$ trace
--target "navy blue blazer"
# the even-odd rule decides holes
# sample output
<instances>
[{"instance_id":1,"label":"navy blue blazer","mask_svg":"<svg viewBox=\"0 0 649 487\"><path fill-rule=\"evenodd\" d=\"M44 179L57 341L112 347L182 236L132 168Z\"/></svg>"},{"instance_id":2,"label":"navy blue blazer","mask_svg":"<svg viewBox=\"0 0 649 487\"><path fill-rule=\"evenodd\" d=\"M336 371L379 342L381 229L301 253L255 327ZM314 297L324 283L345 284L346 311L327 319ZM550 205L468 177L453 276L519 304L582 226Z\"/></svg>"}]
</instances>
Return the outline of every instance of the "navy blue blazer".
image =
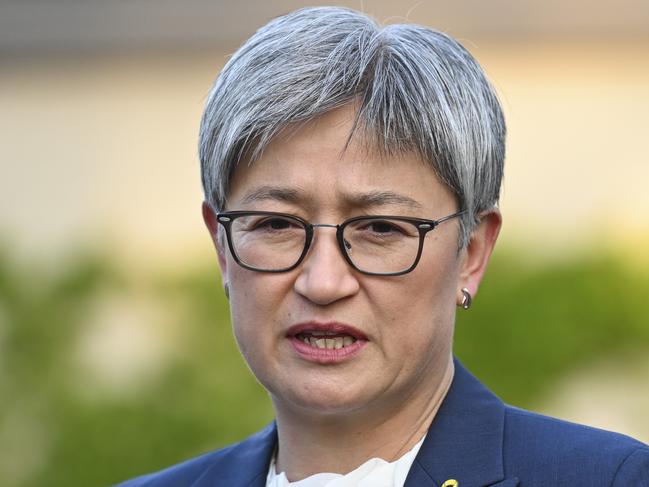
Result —
<instances>
[{"instance_id":1,"label":"navy blue blazer","mask_svg":"<svg viewBox=\"0 0 649 487\"><path fill-rule=\"evenodd\" d=\"M431 426L406 479L405 487L441 487L447 479L456 479L458 487L604 487L649 487L649 446L626 436L550 418L506 405L457 362L454 380ZM264 487L269 465L277 440L276 427L273 423L260 432L237 444L204 455L158 472L127 481L120 487Z\"/></svg>"}]
</instances>

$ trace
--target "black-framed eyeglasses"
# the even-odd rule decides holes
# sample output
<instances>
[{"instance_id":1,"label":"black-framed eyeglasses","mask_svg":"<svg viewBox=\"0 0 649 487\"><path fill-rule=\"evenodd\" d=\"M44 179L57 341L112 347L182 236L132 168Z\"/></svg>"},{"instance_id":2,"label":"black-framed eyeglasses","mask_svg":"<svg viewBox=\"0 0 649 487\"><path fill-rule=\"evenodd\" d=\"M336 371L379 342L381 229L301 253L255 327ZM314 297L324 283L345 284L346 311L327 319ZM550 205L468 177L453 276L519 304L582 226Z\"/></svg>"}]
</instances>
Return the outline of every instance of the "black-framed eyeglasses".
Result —
<instances>
[{"instance_id":1,"label":"black-framed eyeglasses","mask_svg":"<svg viewBox=\"0 0 649 487\"><path fill-rule=\"evenodd\" d=\"M345 260L356 270L366 275L396 276L411 272L420 261L425 235L442 223L462 215L466 211L460 211L436 220L398 216L359 216L348 219L339 224L310 223L299 217L290 214L262 211L228 211L217 214L217 220L225 229L230 252L237 263L246 269L262 272L286 272L294 269L303 261L314 238L314 227L335 227L338 245Z\"/></svg>"}]
</instances>

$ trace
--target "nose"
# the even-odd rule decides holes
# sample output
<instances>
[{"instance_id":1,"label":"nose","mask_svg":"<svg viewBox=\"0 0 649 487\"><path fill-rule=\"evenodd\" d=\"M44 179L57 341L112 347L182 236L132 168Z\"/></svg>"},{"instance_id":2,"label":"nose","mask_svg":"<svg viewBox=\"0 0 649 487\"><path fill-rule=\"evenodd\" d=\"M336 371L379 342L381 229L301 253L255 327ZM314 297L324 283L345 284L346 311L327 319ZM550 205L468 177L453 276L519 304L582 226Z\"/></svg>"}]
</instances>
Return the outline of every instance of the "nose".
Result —
<instances>
[{"instance_id":1,"label":"nose","mask_svg":"<svg viewBox=\"0 0 649 487\"><path fill-rule=\"evenodd\" d=\"M299 274L294 285L295 291L317 305L327 305L358 293L360 285L355 272L344 259L336 239L335 225L323 225L316 227L334 227L314 229L314 237L307 254L299 269Z\"/></svg>"}]
</instances>

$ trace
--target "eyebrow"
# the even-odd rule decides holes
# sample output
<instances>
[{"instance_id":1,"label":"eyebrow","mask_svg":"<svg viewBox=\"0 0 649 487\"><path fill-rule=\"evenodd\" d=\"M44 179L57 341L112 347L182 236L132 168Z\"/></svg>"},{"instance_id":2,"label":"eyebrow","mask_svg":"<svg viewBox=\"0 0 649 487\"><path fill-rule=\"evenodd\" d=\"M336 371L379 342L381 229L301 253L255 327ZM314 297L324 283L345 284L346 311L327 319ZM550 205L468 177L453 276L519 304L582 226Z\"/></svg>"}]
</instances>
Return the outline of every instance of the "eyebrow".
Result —
<instances>
[{"instance_id":1,"label":"eyebrow","mask_svg":"<svg viewBox=\"0 0 649 487\"><path fill-rule=\"evenodd\" d=\"M416 210L421 210L423 207L418 201L408 196L398 193L390 191L370 191L363 193L358 193L344 194L341 198L348 206L360 208L366 208L386 206L391 205L404 206ZM306 192L300 189L274 186L262 186L253 190L242 198L241 203L245 205L263 201L278 201L296 204L307 200Z\"/></svg>"},{"instance_id":2,"label":"eyebrow","mask_svg":"<svg viewBox=\"0 0 649 487\"><path fill-rule=\"evenodd\" d=\"M243 197L241 201L244 205L266 200L279 201L291 203L295 203L303 199L303 192L296 189L271 186L262 186L257 188Z\"/></svg>"},{"instance_id":3,"label":"eyebrow","mask_svg":"<svg viewBox=\"0 0 649 487\"><path fill-rule=\"evenodd\" d=\"M372 191L365 193L347 195L344 199L351 203L351 205L358 207L372 207L392 205L405 206L417 210L422 209L422 205L417 200L402 194L390 191Z\"/></svg>"}]
</instances>

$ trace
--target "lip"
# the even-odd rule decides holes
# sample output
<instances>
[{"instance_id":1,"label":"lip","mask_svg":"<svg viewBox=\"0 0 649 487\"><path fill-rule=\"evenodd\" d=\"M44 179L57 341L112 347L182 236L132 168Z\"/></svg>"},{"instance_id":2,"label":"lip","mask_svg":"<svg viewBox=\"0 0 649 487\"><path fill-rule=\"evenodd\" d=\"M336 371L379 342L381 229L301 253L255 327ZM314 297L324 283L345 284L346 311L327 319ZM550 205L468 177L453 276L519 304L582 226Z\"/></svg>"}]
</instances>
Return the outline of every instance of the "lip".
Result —
<instances>
[{"instance_id":1,"label":"lip","mask_svg":"<svg viewBox=\"0 0 649 487\"><path fill-rule=\"evenodd\" d=\"M298 356L310 362L321 364L335 364L344 362L349 360L360 352L368 342L367 336L358 329L346 324L337 322L327 322L325 323L312 321L297 324L290 327L287 331L286 335ZM354 343L339 349L323 349L314 347L297 338L297 335L309 331L315 331L326 332L344 335L348 335L356 339Z\"/></svg>"},{"instance_id":2,"label":"lip","mask_svg":"<svg viewBox=\"0 0 649 487\"><path fill-rule=\"evenodd\" d=\"M350 335L358 340L363 340L367 341L367 336L355 327L343 323L335 322L327 322L325 323L313 321L309 322L304 322L292 326L287 330L286 337L292 337L304 332L309 331L334 332L333 333Z\"/></svg>"}]
</instances>

